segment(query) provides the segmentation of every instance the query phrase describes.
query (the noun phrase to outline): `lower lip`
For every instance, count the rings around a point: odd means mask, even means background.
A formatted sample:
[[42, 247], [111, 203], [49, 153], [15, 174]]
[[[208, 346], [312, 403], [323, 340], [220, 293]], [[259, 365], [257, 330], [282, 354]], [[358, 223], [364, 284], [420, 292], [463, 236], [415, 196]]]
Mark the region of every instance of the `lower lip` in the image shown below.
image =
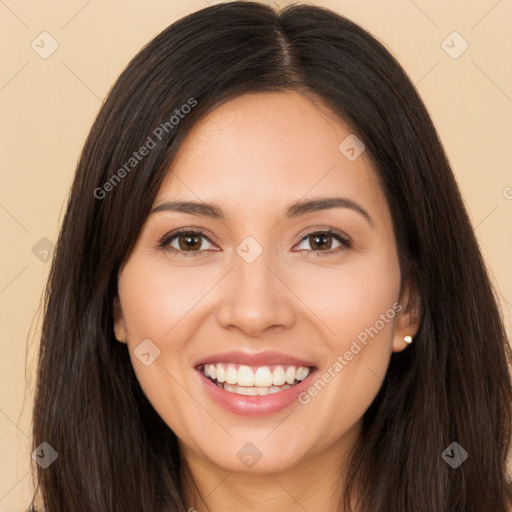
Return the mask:
[[206, 377], [202, 371], [197, 370], [204, 386], [209, 395], [216, 403], [230, 412], [242, 416], [249, 416], [253, 417], [270, 415], [278, 412], [291, 405], [294, 401], [298, 401], [298, 396], [309, 387], [310, 377], [316, 373], [316, 368], [302, 381], [290, 388], [266, 395], [248, 396], [226, 391], [218, 386]]

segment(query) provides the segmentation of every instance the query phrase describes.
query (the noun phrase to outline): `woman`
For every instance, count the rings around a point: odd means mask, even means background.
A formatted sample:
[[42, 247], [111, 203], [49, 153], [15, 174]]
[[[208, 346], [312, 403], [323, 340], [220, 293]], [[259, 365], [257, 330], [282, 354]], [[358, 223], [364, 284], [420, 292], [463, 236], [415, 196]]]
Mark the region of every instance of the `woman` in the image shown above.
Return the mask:
[[280, 510], [355, 511], [506, 511], [511, 502], [511, 485], [506, 465], [511, 433], [510, 351], [494, 293], [456, 183], [429, 116], [404, 71], [382, 45], [357, 25], [326, 9], [300, 4], [277, 12], [267, 6], [245, 1], [211, 6], [177, 21], [149, 43], [129, 64], [112, 89], [93, 126], [79, 162], [48, 283], [34, 414], [34, 448], [46, 441], [58, 456], [48, 467], [37, 466], [41, 504], [46, 511]]

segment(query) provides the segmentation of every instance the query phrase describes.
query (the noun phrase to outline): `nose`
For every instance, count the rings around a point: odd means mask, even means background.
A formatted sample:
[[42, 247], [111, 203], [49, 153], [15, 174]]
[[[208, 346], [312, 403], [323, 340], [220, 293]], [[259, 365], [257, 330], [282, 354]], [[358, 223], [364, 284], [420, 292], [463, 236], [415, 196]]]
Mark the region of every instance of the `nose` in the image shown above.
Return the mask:
[[261, 337], [265, 331], [280, 328], [285, 329], [291, 327], [295, 321], [295, 313], [294, 302], [295, 296], [287, 283], [284, 273], [278, 264], [270, 256], [270, 251], [265, 251], [253, 262], [249, 263], [235, 253], [233, 259], [233, 268], [222, 284], [221, 295], [221, 304], [218, 310], [218, 321], [222, 327], [241, 330], [245, 335], [256, 338]]

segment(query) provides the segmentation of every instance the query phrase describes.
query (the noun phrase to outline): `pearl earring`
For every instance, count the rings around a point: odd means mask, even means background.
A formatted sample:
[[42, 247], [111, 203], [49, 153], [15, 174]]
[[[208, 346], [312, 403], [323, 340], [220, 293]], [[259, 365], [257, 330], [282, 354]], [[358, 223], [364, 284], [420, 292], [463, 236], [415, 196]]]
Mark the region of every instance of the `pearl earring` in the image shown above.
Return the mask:
[[411, 336], [407, 335], [406, 337], [405, 335], [403, 339], [405, 343], [410, 344], [412, 343], [413, 339]]

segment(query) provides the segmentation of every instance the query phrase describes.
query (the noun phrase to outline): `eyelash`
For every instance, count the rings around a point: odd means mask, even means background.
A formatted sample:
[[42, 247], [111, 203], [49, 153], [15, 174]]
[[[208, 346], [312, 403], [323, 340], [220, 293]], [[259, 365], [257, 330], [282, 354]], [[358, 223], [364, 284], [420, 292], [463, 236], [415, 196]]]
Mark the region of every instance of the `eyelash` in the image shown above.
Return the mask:
[[[331, 236], [340, 242], [341, 246], [334, 249], [330, 249], [326, 251], [302, 250], [298, 252], [314, 253], [314, 257], [324, 256], [348, 249], [352, 247], [352, 243], [350, 239], [341, 232], [332, 228], [320, 230], [317, 229], [303, 235], [298, 245], [299, 245], [307, 238], [315, 234], [326, 234]], [[183, 235], [199, 235], [207, 239], [210, 243], [214, 244], [210, 239], [201, 229], [184, 229], [179, 231], [170, 233], [164, 236], [160, 241], [157, 248], [160, 250], [169, 251], [176, 254], [179, 253], [184, 256], [196, 256], [206, 251], [203, 250], [197, 251], [185, 251], [171, 247], [169, 244], [173, 239]]]

